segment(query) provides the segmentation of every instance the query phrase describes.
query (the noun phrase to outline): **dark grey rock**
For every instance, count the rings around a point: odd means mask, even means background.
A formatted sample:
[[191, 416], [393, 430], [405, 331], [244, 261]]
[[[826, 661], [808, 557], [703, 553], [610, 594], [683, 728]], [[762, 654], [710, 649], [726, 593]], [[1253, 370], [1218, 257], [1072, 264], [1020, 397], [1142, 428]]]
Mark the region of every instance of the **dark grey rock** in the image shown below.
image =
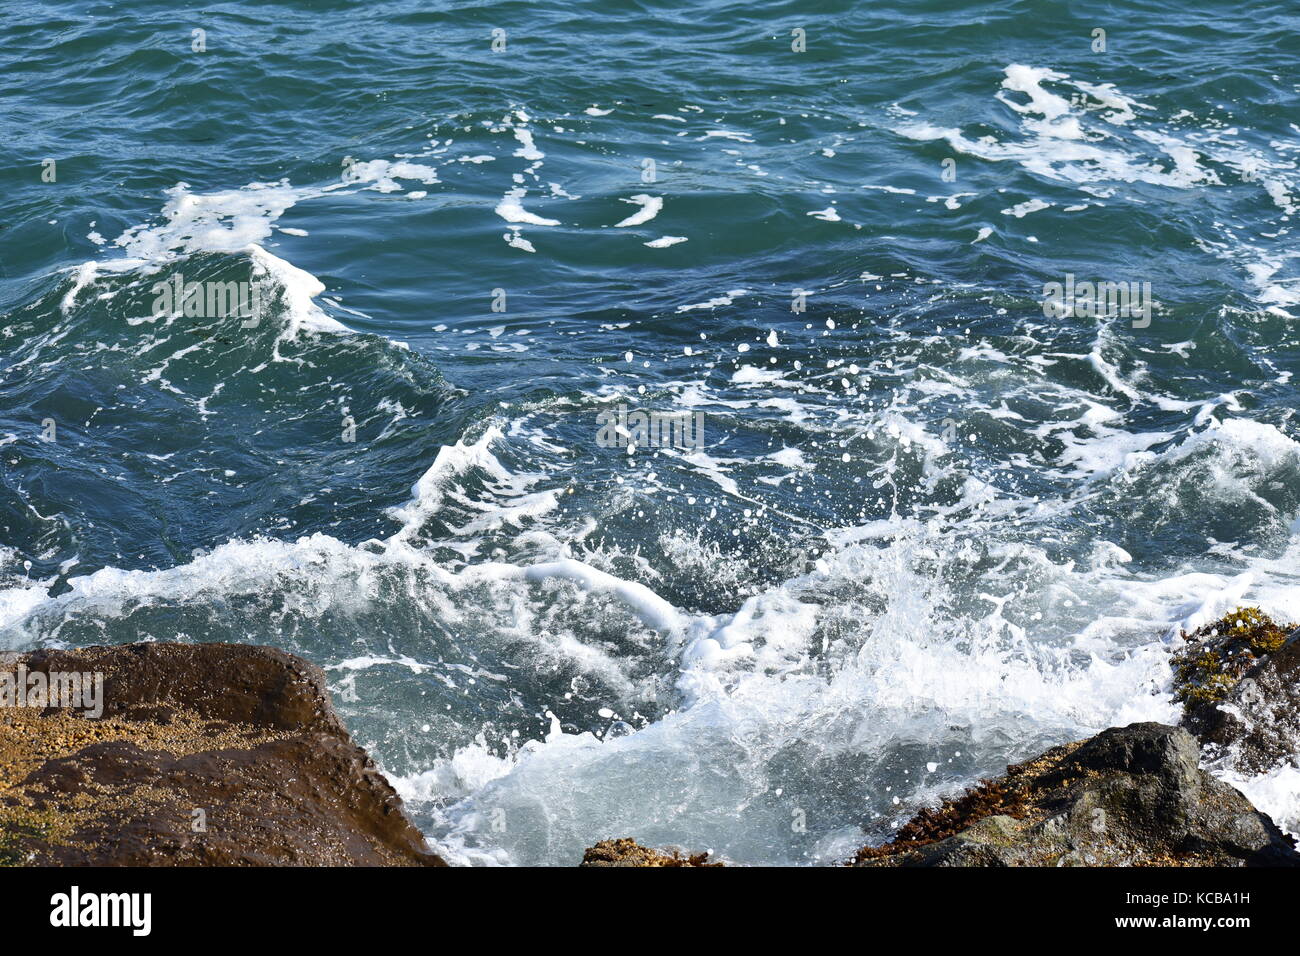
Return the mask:
[[1263, 659], [1248, 671], [1221, 702], [1202, 704], [1189, 712], [1183, 724], [1204, 744], [1207, 759], [1221, 762], [1232, 770], [1251, 775], [1263, 773], [1285, 762], [1300, 762], [1300, 630], [1296, 630], [1279, 649]]
[[1186, 730], [1150, 722], [1107, 730], [1082, 743], [1056, 748], [1033, 760], [1009, 767], [1007, 775], [919, 817], [901, 832], [911, 837], [880, 848], [864, 848], [854, 862], [858, 865], [948, 866], [1125, 866], [1142, 865], [1253, 866], [1300, 866], [1294, 843], [1238, 791], [1200, 769], [1197, 742]]

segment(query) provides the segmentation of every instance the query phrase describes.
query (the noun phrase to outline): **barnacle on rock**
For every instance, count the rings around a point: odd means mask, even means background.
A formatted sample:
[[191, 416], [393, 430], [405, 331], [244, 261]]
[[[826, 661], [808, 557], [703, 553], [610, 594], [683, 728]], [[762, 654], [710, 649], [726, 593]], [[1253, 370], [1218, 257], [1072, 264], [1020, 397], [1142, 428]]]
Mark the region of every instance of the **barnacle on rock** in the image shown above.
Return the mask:
[[1262, 658], [1279, 649], [1295, 628], [1296, 624], [1280, 625], [1259, 608], [1253, 606], [1237, 608], [1218, 620], [1181, 636], [1186, 644], [1173, 656], [1174, 696], [1188, 711], [1200, 705], [1223, 700], [1244, 674]]

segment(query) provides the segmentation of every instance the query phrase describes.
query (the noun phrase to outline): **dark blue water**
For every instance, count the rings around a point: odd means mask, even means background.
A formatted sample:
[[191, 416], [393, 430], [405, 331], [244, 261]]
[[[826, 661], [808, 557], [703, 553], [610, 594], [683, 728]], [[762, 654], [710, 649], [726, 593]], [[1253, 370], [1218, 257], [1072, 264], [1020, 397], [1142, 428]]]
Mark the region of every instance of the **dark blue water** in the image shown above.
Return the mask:
[[[459, 862], [570, 863], [595, 839], [628, 835], [758, 863], [834, 861], [1005, 761], [1121, 721], [1172, 716], [1164, 639], [1243, 600], [1300, 619], [1300, 434], [1298, 430], [1297, 25], [1295, 6], [1021, 3], [1003, 4], [637, 4], [226, 3], [188, 11], [167, 3], [0, 3], [0, 91], [7, 131], [0, 181], [0, 639], [9, 647], [163, 640], [273, 643], [326, 666], [339, 706], [440, 850]], [[676, 441], [608, 442], [601, 428], [644, 411], [701, 423]], [[1294, 775], [1237, 782], [1293, 830], [1300, 824]], [[250, 292], [249, 308], [224, 308], [213, 289]]]

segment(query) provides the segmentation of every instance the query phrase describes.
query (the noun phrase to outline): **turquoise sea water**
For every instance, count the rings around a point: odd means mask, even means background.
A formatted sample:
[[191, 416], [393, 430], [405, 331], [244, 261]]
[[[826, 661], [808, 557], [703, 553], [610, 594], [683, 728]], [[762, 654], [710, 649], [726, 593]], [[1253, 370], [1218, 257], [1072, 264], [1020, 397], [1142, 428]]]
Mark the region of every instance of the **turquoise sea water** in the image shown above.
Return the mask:
[[[433, 844], [456, 863], [574, 863], [594, 840], [629, 835], [756, 863], [833, 862], [888, 834], [919, 807], [1041, 748], [1129, 719], [1170, 719], [1166, 639], [1244, 600], [1300, 620], [1300, 501], [1298, 185], [1300, 12], [1292, 3], [1211, 4], [1193, 12], [1153, 3], [515, 3], [35, 4], [0, 0], [0, 605], [0, 643], [11, 648], [167, 639], [275, 644], [323, 665], [345, 720], [399, 788]], [[630, 449], [602, 441], [600, 415], [702, 414], [700, 439]], [[1237, 783], [1292, 830], [1300, 829], [1300, 770]], [[175, 284], [259, 289], [247, 311], [157, 305]], [[1081, 284], [1102, 282], [1133, 294], [1098, 315]], [[1053, 310], [1052, 282], [1080, 294]]]

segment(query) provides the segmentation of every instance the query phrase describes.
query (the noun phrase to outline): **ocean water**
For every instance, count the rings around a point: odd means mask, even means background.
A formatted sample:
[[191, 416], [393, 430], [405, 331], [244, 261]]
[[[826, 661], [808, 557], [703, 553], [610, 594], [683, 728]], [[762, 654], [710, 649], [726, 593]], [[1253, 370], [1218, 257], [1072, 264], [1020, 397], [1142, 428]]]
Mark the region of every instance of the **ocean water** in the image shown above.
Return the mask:
[[[1003, 764], [1117, 723], [1176, 719], [1167, 660], [1174, 636], [1244, 601], [1300, 621], [1300, 250], [1294, 231], [1300, 195], [1300, 13], [1292, 3], [1208, 3], [1193, 11], [1149, 2], [638, 3], [228, 2], [185, 11], [165, 2], [0, 3], [0, 80], [6, 132], [0, 187], [0, 647], [23, 648], [160, 640], [271, 643], [321, 664], [345, 721], [398, 788], [433, 846], [457, 864], [573, 864], [595, 840], [628, 835], [759, 865], [833, 863]], [[1234, 781], [1291, 831], [1300, 830], [1300, 768]], [[690, 416], [674, 440], [610, 443], [621, 409], [633, 434], [637, 412]], [[207, 298], [214, 287], [248, 292], [238, 309]]]

